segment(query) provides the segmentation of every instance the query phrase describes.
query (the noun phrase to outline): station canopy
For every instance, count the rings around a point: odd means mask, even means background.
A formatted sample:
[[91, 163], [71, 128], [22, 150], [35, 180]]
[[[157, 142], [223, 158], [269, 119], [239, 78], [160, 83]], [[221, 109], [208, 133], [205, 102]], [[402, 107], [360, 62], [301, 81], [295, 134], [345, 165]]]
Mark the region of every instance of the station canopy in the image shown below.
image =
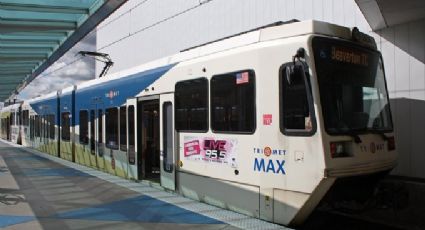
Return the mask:
[[0, 0], [0, 101], [4, 101], [20, 91], [36, 77], [57, 60], [115, 10], [128, 0]]
[[374, 32], [379, 30], [398, 25], [411, 22], [420, 20], [425, 18], [425, 1], [423, 0], [359, 0], [355, 0], [360, 9]]

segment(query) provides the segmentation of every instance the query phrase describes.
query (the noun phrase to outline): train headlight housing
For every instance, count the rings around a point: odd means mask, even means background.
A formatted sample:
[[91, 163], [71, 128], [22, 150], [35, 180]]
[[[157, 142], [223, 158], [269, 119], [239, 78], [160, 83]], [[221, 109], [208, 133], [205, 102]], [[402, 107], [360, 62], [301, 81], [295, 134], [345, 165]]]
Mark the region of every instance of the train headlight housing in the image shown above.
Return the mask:
[[330, 145], [330, 153], [332, 158], [347, 157], [351, 156], [350, 145], [351, 142], [343, 141], [339, 141], [341, 142], [331, 142]]

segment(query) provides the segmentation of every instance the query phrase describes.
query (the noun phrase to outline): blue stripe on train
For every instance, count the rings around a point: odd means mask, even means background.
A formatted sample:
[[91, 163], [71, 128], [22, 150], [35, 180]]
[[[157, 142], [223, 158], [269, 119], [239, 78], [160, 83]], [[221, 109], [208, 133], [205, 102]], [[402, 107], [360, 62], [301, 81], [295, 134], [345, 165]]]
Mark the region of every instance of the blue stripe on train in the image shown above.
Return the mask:
[[[102, 109], [121, 106], [126, 102], [127, 98], [132, 98], [149, 86], [176, 65], [177, 63], [172, 64], [141, 72], [117, 79], [112, 80], [88, 87], [87, 88], [79, 89], [75, 92], [75, 125], [79, 125], [79, 110]], [[49, 114], [56, 114], [57, 108], [57, 104], [56, 97], [50, 98], [30, 104], [38, 115]], [[67, 93], [60, 96], [60, 112], [71, 112], [72, 106], [72, 93]]]

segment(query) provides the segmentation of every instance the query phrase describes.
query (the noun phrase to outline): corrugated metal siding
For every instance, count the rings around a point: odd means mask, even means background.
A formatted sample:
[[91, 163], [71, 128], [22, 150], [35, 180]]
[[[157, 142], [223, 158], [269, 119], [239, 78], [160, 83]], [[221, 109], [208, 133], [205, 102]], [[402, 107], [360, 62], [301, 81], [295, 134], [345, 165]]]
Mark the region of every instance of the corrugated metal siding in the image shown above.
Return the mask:
[[[132, 67], [139, 64], [175, 53], [182, 49], [276, 21], [283, 21], [295, 18], [301, 20], [313, 19], [325, 21], [350, 27], [357, 26], [361, 31], [368, 32], [375, 37], [384, 58], [397, 136], [397, 148], [400, 153], [399, 165], [394, 173], [400, 175], [425, 178], [425, 117], [425, 67], [424, 63], [425, 49], [425, 20], [404, 24], [373, 33], [370, 27], [359, 9], [353, 0], [214, 0], [186, 13], [147, 29], [146, 27], [185, 10], [198, 5], [206, 0], [142, 0], [130, 0], [99, 27], [97, 41], [99, 51], [109, 53], [115, 63], [110, 73]], [[103, 65], [97, 64], [97, 71], [101, 69]]]

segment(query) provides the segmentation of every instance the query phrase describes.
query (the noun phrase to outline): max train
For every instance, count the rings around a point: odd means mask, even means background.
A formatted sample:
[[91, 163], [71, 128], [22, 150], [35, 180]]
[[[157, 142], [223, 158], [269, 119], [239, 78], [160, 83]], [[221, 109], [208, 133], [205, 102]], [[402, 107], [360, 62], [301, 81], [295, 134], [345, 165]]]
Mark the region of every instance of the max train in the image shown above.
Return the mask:
[[177, 54], [130, 69], [6, 107], [1, 112], [2, 137], [52, 155], [132, 180], [151, 180], [170, 190], [191, 198], [283, 225], [297, 225], [302, 223], [320, 202], [330, 197], [339, 198], [343, 195], [355, 195], [357, 189], [362, 189], [393, 168], [397, 160], [391, 114], [382, 58], [373, 38], [354, 29], [317, 21], [276, 23], [185, 50]]

